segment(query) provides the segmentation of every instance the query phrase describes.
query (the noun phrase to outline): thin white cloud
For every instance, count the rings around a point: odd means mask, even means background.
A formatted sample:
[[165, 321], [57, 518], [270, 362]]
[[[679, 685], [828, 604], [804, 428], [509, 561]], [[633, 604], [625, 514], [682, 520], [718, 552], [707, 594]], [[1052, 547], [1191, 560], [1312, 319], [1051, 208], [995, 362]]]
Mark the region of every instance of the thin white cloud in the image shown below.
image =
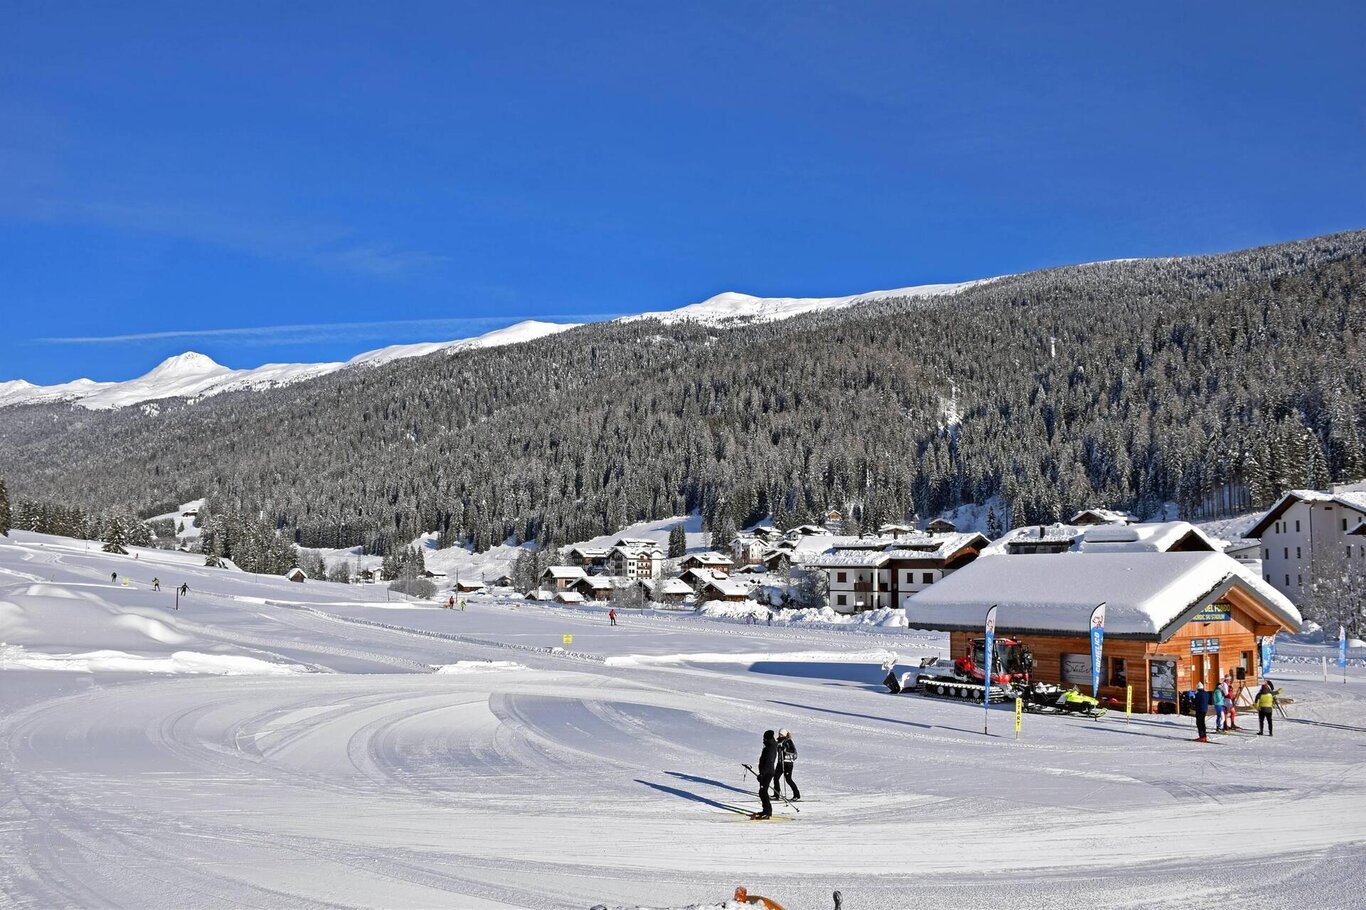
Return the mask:
[[[182, 340], [202, 339], [244, 345], [273, 345], [330, 340], [392, 337], [396, 330], [406, 333], [426, 332], [436, 335], [508, 324], [529, 319], [547, 319], [546, 315], [526, 316], [500, 316], [357, 322], [288, 324], [271, 326], [170, 330], [112, 335], [60, 336], [33, 339], [40, 344], [69, 345], [123, 344], [177, 339]], [[549, 321], [589, 322], [615, 318], [622, 314], [555, 314]]]

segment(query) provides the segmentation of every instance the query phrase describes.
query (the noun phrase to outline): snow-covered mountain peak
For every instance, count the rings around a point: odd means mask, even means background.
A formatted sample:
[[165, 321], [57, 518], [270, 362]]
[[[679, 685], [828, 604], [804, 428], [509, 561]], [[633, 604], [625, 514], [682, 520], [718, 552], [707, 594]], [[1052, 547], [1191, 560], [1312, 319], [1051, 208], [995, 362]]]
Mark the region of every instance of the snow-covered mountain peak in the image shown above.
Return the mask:
[[163, 379], [176, 377], [195, 376], [226, 372], [230, 372], [230, 368], [221, 365], [206, 355], [195, 352], [186, 352], [168, 358], [144, 375], [143, 379], [159, 378]]

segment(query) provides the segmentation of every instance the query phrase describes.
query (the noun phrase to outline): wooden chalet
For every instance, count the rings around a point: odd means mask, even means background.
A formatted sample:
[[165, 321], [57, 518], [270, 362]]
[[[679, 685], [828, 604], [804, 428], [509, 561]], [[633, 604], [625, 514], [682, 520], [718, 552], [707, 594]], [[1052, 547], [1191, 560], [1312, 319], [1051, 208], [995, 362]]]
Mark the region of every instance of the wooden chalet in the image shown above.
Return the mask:
[[682, 569], [708, 569], [724, 575], [729, 575], [735, 564], [733, 560], [718, 552], [709, 551], [704, 553], [691, 554], [683, 558], [678, 565]]
[[539, 577], [541, 587], [554, 591], [562, 591], [570, 589], [575, 583], [586, 577], [584, 570], [577, 566], [552, 566], [546, 568]]
[[997, 606], [997, 638], [1015, 638], [1029, 647], [1034, 655], [1033, 677], [1043, 682], [1077, 686], [1088, 693], [1092, 679], [1088, 622], [1097, 604], [1107, 604], [1100, 695], [1125, 702], [1127, 686], [1132, 686], [1135, 712], [1173, 711], [1181, 694], [1201, 681], [1211, 690], [1226, 672], [1235, 674], [1235, 688], [1256, 688], [1261, 675], [1259, 637], [1300, 630], [1301, 616], [1287, 598], [1220, 552], [1135, 552], [1111, 554], [1070, 554], [1051, 559], [1001, 555], [986, 556], [905, 602], [909, 627], [950, 632], [951, 655], [967, 654], [972, 640], [983, 638], [986, 612]]

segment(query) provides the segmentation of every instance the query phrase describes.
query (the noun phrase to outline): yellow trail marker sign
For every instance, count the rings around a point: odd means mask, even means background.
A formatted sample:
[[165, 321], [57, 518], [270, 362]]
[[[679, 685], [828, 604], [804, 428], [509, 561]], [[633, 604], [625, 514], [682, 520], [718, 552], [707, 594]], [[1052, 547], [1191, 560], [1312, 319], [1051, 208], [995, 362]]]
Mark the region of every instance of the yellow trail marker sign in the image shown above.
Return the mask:
[[1132, 684], [1126, 685], [1126, 724], [1132, 716], [1133, 698], [1133, 688]]
[[1014, 722], [1016, 736], [1018, 739], [1022, 726], [1023, 700], [1017, 697], [1015, 700], [1015, 718]]
[[563, 638], [563, 643], [566, 647], [572, 645], [573, 641], [573, 634], [564, 634], [562, 638]]

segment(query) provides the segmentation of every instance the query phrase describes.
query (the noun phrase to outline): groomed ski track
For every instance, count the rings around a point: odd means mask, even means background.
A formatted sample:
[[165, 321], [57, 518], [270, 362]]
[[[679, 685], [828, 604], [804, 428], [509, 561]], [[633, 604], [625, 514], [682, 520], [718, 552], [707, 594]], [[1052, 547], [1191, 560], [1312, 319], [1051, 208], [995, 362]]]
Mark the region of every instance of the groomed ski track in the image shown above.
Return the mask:
[[[666, 907], [718, 901], [741, 884], [790, 908], [826, 908], [836, 887], [851, 910], [922, 905], [1047, 908], [1236, 905], [1241, 908], [1358, 907], [1366, 855], [1366, 704], [1360, 672], [1322, 684], [1311, 668], [1291, 668], [1279, 678], [1299, 699], [1273, 741], [1247, 734], [1222, 738], [1220, 751], [1195, 745], [1188, 719], [1029, 717], [1017, 743], [1008, 705], [992, 708], [992, 737], [982, 736], [982, 706], [886, 693], [872, 651], [895, 650], [906, 660], [943, 648], [943, 639], [919, 634], [750, 627], [679, 615], [623, 616], [617, 629], [592, 612], [470, 597], [468, 612], [382, 602], [383, 588], [291, 583], [201, 567], [192, 558], [141, 551], [139, 561], [89, 552], [73, 541], [20, 533], [0, 542], [0, 615], [15, 643], [34, 653], [97, 651], [86, 641], [58, 644], [108, 617], [113, 629], [156, 627], [143, 650], [249, 655], [311, 672], [233, 676], [0, 669], [0, 903], [20, 907]], [[781, 825], [733, 824], [737, 810], [758, 807], [739, 762], [754, 762], [762, 730], [792, 728], [801, 752], [797, 778], [812, 800], [795, 820]], [[170, 593], [148, 590], [151, 575], [192, 586], [178, 613]], [[137, 578], [130, 588], [108, 582], [111, 570]], [[80, 626], [57, 621], [78, 600]]]

